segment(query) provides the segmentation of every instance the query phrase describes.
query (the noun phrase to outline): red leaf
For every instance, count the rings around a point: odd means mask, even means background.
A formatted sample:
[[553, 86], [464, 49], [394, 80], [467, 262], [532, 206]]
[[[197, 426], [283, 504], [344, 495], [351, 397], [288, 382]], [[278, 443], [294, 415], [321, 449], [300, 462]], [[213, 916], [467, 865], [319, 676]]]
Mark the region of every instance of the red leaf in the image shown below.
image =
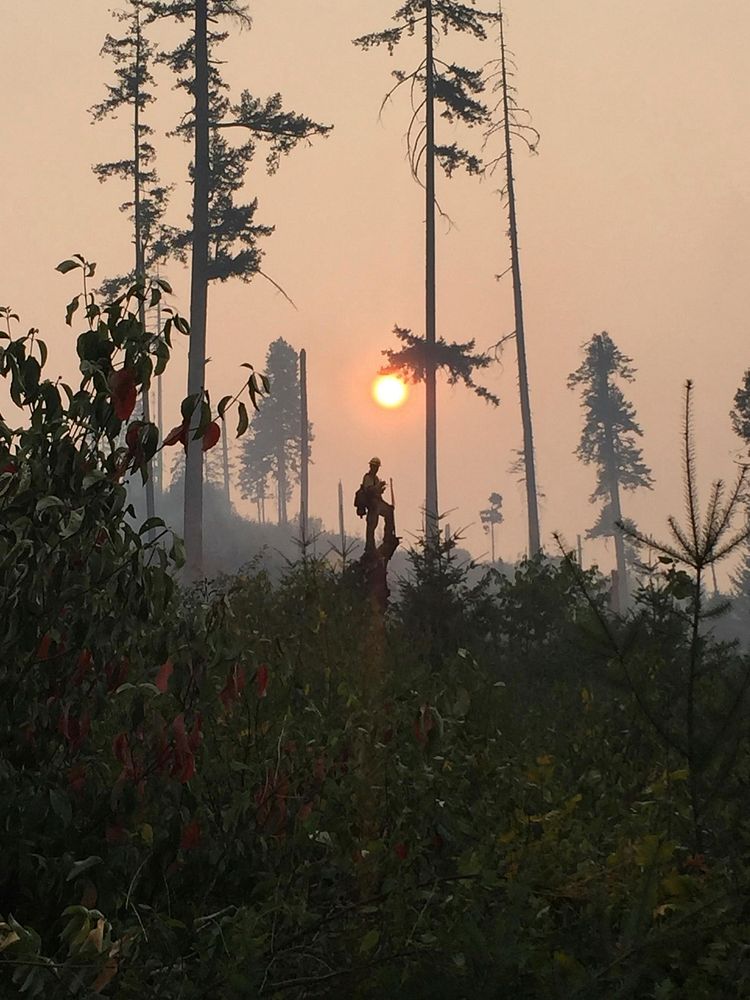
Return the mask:
[[118, 822], [107, 825], [105, 832], [105, 840], [110, 844], [118, 844], [123, 842], [126, 838], [126, 832], [122, 824]]
[[327, 770], [325, 757], [321, 755], [316, 758], [313, 767], [313, 776], [315, 781], [322, 784], [326, 778]]
[[183, 827], [180, 843], [180, 849], [187, 851], [197, 847], [201, 839], [201, 828], [199, 822], [195, 818]]
[[34, 723], [28, 722], [21, 727], [20, 731], [23, 735], [24, 744], [28, 746], [36, 746], [36, 737], [35, 739], [36, 729]]
[[36, 653], [37, 660], [45, 660], [49, 657], [52, 640], [50, 633], [45, 633], [39, 644]]
[[175, 762], [171, 770], [170, 775], [183, 783], [188, 782], [195, 774], [195, 760], [192, 753], [184, 754], [179, 754], [175, 753]]
[[403, 861], [407, 859], [409, 852], [408, 846], [403, 842], [399, 842], [394, 845], [394, 852], [399, 859]]
[[105, 667], [105, 674], [107, 681], [107, 690], [110, 692], [117, 689], [126, 681], [129, 671], [130, 664], [128, 658], [124, 657], [118, 661], [109, 661]]
[[80, 717], [70, 716], [70, 706], [65, 706], [58, 720], [58, 730], [64, 737], [70, 746], [72, 751], [77, 751], [83, 743], [90, 730], [90, 715], [84, 712]]
[[115, 736], [112, 746], [114, 755], [121, 764], [125, 765], [130, 763], [130, 750], [128, 734], [124, 731]]
[[161, 693], [165, 693], [167, 691], [169, 683], [169, 679], [172, 674], [174, 669], [171, 659], [168, 658], [164, 664], [161, 667], [158, 673], [155, 681], [155, 685]]
[[72, 684], [75, 686], [80, 686], [86, 674], [92, 665], [93, 659], [90, 649], [83, 649], [79, 655], [77, 662], [75, 671], [72, 678]]
[[687, 870], [692, 870], [700, 874], [704, 874], [708, 871], [708, 867], [706, 863], [706, 859], [704, 854], [693, 854], [686, 859], [684, 863], [684, 868]]
[[195, 760], [185, 728], [184, 714], [180, 714], [175, 719], [172, 726], [174, 734], [174, 760], [170, 774], [183, 783], [188, 781], [195, 775]]
[[10, 461], [0, 467], [0, 475], [5, 474], [12, 474], [17, 472], [17, 466], [14, 462]]
[[133, 370], [124, 368], [110, 374], [108, 382], [111, 394], [112, 403], [115, 415], [121, 421], [128, 420], [134, 410], [137, 398], [137, 390]]
[[256, 672], [256, 691], [259, 699], [266, 697], [269, 677], [269, 671], [267, 665], [261, 665]]
[[200, 744], [202, 739], [202, 714], [197, 711], [194, 723], [188, 738], [188, 744], [191, 751], [195, 752]]
[[216, 445], [220, 438], [221, 434], [220, 426], [216, 421], [212, 421], [207, 427], [202, 437], [202, 450], [207, 451]]
[[230, 707], [239, 697], [244, 689], [246, 681], [245, 667], [235, 664], [230, 671], [226, 683], [219, 696], [225, 711], [229, 711]]
[[82, 793], [86, 782], [86, 765], [82, 764], [77, 764], [68, 770], [67, 775], [69, 789], [76, 794]]
[[183, 422], [182, 424], [172, 429], [163, 441], [163, 446], [172, 446], [181, 443], [185, 446], [187, 439], [187, 435], [189, 428], [188, 422]]

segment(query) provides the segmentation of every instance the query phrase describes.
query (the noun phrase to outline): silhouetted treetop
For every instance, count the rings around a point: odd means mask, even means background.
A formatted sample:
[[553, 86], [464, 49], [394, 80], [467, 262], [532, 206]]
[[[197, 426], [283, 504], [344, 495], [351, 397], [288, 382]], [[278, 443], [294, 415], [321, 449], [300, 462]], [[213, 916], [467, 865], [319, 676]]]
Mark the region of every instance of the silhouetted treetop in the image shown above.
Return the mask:
[[387, 349], [382, 352], [389, 363], [381, 370], [384, 374], [396, 372], [411, 383], [424, 382], [427, 362], [430, 357], [436, 369], [441, 369], [446, 373], [448, 384], [454, 385], [460, 382], [493, 405], [499, 405], [500, 399], [486, 388], [474, 382], [473, 374], [476, 369], [486, 369], [493, 361], [493, 357], [483, 353], [475, 353], [476, 343], [474, 339], [464, 343], [448, 343], [441, 337], [432, 345], [428, 345], [424, 339], [415, 335], [409, 330], [395, 326], [394, 334], [405, 346], [399, 349]]

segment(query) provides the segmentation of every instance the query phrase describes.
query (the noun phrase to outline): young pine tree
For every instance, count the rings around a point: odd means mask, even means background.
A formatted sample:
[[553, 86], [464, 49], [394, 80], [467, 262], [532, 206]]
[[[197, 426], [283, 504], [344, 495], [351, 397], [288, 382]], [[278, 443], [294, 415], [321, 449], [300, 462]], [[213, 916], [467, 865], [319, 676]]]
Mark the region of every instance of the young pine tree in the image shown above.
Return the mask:
[[[267, 482], [271, 476], [276, 482], [278, 524], [286, 524], [288, 520], [287, 505], [291, 497], [293, 485], [300, 480], [301, 444], [301, 411], [299, 361], [297, 352], [280, 337], [269, 346], [266, 361], [266, 373], [270, 383], [270, 394], [253, 418], [248, 436], [243, 446], [240, 462], [239, 482], [242, 495], [258, 503], [265, 494]], [[313, 441], [312, 424], [308, 423], [308, 440]]]
[[[440, 165], [449, 177], [458, 166], [478, 174], [481, 169], [481, 159], [456, 143], [440, 144], [436, 137], [436, 113], [450, 125], [480, 126], [489, 122], [489, 110], [480, 98], [485, 86], [482, 67], [472, 69], [440, 59], [436, 54], [436, 46], [452, 34], [466, 34], [485, 41], [487, 25], [497, 21], [500, 16], [454, 0], [406, 0], [393, 15], [394, 26], [356, 39], [354, 43], [365, 50], [385, 45], [391, 53], [401, 44], [418, 35], [420, 52], [417, 63], [410, 71], [394, 70], [396, 83], [384, 100], [404, 85], [419, 95], [407, 131], [408, 153], [412, 175], [424, 189], [426, 202], [425, 283], [425, 338], [414, 337], [410, 331], [396, 329], [397, 336], [408, 345], [403, 351], [387, 352], [390, 369], [403, 369], [411, 379], [425, 382], [426, 412], [425, 464], [426, 468], [425, 504], [427, 540], [437, 542], [439, 531], [436, 381], [437, 368], [444, 367], [472, 387], [471, 375], [475, 367], [484, 367], [488, 362], [483, 355], [473, 355], [474, 341], [464, 344], [448, 344], [436, 334], [436, 165]], [[485, 389], [481, 394], [492, 399]]]
[[586, 465], [593, 464], [597, 472], [597, 483], [590, 499], [592, 503], [602, 502], [602, 506], [595, 525], [587, 531], [586, 537], [614, 537], [618, 577], [618, 605], [621, 610], [625, 608], [628, 598], [627, 567], [623, 533], [617, 526], [624, 521], [621, 506], [621, 491], [652, 487], [653, 482], [650, 470], [643, 461], [642, 451], [636, 440], [642, 435], [632, 403], [626, 400], [618, 382], [634, 382], [635, 372], [631, 359], [622, 354], [606, 332], [594, 336], [584, 346], [584, 362], [568, 379], [568, 388], [581, 390], [584, 425], [576, 454]]
[[[743, 380], [734, 397], [734, 405], [730, 415], [733, 429], [743, 443], [743, 449], [746, 456], [750, 451], [750, 368], [744, 372]], [[734, 612], [742, 619], [748, 620], [750, 608], [750, 548], [746, 544], [742, 557], [741, 563], [732, 577], [733, 592], [736, 599]]]

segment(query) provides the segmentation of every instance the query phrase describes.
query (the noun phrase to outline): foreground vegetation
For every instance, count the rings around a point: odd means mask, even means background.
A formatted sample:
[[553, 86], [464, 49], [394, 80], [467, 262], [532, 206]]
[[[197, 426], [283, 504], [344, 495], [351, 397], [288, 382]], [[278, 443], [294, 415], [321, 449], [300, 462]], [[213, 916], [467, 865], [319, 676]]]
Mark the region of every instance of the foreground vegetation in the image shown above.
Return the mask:
[[[276, 585], [259, 569], [218, 584], [182, 589], [176, 581], [181, 548], [160, 523], [132, 524], [122, 478], [147, 468], [159, 444], [152, 424], [131, 419], [137, 393], [148, 385], [157, 345], [137, 324], [138, 289], [102, 312], [87, 306], [88, 329], [78, 340], [82, 381], [76, 392], [43, 378], [46, 352], [35, 331], [15, 339], [10, 314], [0, 362], [15, 404], [27, 411], [21, 427], [0, 424], [0, 794], [3, 803], [0, 872], [0, 996], [11, 997], [221, 998], [347, 996], [360, 997], [707, 998], [750, 996], [750, 825], [747, 820], [750, 760], [744, 711], [749, 659], [736, 647], [713, 639], [699, 583], [666, 556], [646, 576], [627, 620], [611, 617], [601, 581], [568, 559], [533, 559], [507, 578], [492, 572], [472, 585], [452, 559], [451, 543], [412, 554], [413, 575], [385, 620], [373, 609], [354, 568], [341, 575], [324, 562], [301, 560]], [[208, 408], [195, 434], [215, 443], [221, 422], [205, 399], [189, 401], [173, 443], [182, 441], [194, 407]]]

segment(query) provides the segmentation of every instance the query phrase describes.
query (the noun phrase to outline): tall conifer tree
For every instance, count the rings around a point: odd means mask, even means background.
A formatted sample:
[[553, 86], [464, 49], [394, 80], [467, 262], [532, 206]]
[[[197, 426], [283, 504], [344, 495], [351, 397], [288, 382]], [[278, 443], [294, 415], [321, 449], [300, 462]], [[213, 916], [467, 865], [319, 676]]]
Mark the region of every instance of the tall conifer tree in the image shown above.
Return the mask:
[[[425, 382], [426, 411], [425, 428], [425, 510], [427, 539], [434, 544], [438, 534], [437, 420], [436, 375], [438, 367], [444, 366], [446, 348], [454, 354], [464, 348], [462, 363], [471, 376], [474, 367], [485, 367], [483, 357], [471, 354], [474, 345], [447, 344], [436, 335], [436, 164], [440, 165], [449, 176], [458, 166], [477, 174], [481, 169], [481, 159], [456, 143], [440, 144], [436, 137], [436, 113], [450, 124], [480, 125], [488, 123], [489, 112], [481, 97], [485, 85], [482, 67], [472, 69], [442, 60], [436, 53], [436, 41], [454, 33], [466, 33], [480, 40], [486, 39], [486, 26], [498, 19], [498, 15], [455, 0], [407, 0], [392, 15], [393, 27], [357, 38], [354, 43], [366, 50], [385, 45], [391, 54], [402, 42], [419, 34], [422, 57], [411, 71], [394, 71], [396, 83], [385, 99], [405, 84], [422, 96], [416, 105], [406, 134], [412, 175], [425, 189], [425, 330], [420, 357], [414, 363], [402, 365], [401, 352], [388, 352], [391, 368], [405, 367], [411, 376]], [[410, 358], [414, 358], [420, 339], [397, 329], [397, 333], [406, 342]]]
[[505, 21], [501, 1], [498, 6], [500, 23], [500, 57], [495, 66], [496, 88], [499, 92], [500, 99], [487, 134], [488, 139], [497, 132], [502, 136], [502, 152], [497, 160], [487, 163], [491, 171], [502, 161], [505, 174], [505, 188], [508, 216], [508, 234], [510, 245], [510, 270], [512, 275], [515, 325], [513, 335], [516, 345], [519, 394], [523, 440], [522, 457], [527, 506], [528, 534], [528, 552], [531, 557], [542, 550], [538, 508], [538, 492], [527, 360], [515, 185], [513, 165], [513, 139], [520, 140], [532, 151], [536, 150], [539, 134], [529, 123], [523, 121], [524, 114], [517, 104], [514, 89], [511, 85], [505, 34]]
[[[219, 70], [216, 48], [229, 34], [218, 27], [223, 21], [250, 28], [247, 4], [229, 0], [153, 0], [154, 15], [191, 24], [187, 38], [164, 58], [178, 76], [178, 85], [190, 94], [192, 109], [177, 129], [194, 146], [191, 173], [193, 188], [192, 212], [187, 229], [175, 235], [170, 249], [178, 256], [190, 255], [191, 269], [190, 343], [188, 373], [188, 397], [198, 399], [205, 388], [206, 338], [209, 281], [238, 277], [246, 282], [262, 272], [259, 237], [271, 235], [273, 227], [255, 223], [256, 199], [241, 206], [235, 199], [245, 184], [246, 173], [259, 142], [268, 143], [267, 170], [274, 173], [281, 158], [301, 142], [331, 129], [305, 116], [285, 111], [278, 93], [263, 102], [244, 90], [238, 102], [233, 104]], [[203, 545], [201, 449], [190, 440], [187, 455], [184, 530], [189, 573], [194, 576], [201, 574]], [[243, 144], [232, 146], [224, 134], [237, 129], [247, 138]], [[198, 407], [192, 420], [197, 427], [200, 417]]]
[[[280, 337], [269, 346], [266, 361], [266, 373], [270, 383], [270, 394], [252, 419], [248, 435], [242, 445], [239, 478], [240, 487], [243, 495], [257, 502], [264, 494], [268, 478], [272, 476], [276, 480], [277, 518], [279, 524], [286, 524], [288, 520], [287, 506], [292, 494], [293, 483], [300, 481], [301, 465], [301, 402], [299, 360], [297, 352]], [[308, 422], [308, 442], [313, 441], [312, 424]]]
[[[107, 294], [117, 294], [130, 284], [137, 283], [145, 284], [148, 272], [159, 257], [158, 240], [170, 189], [160, 184], [154, 163], [156, 154], [151, 139], [153, 130], [144, 119], [145, 109], [154, 100], [152, 67], [155, 57], [155, 48], [143, 32], [152, 17], [150, 4], [144, 0], [127, 0], [127, 9], [113, 13], [125, 29], [120, 38], [107, 34], [102, 50], [115, 63], [115, 83], [108, 85], [106, 98], [90, 110], [95, 123], [117, 115], [125, 108], [130, 112], [132, 132], [132, 156], [120, 160], [98, 163], [92, 168], [101, 183], [114, 177], [132, 184], [132, 196], [121, 205], [121, 209], [131, 214], [134, 230], [134, 268], [130, 273], [105, 281], [103, 288]], [[155, 511], [153, 469], [145, 483], [147, 518], [153, 518]], [[149, 382], [143, 388], [143, 419], [150, 422]], [[146, 328], [145, 299], [140, 299], [139, 317], [142, 327]]]
[[618, 576], [618, 603], [621, 610], [626, 607], [628, 594], [626, 557], [623, 534], [617, 525], [623, 523], [621, 504], [621, 491], [653, 487], [652, 473], [643, 460], [642, 450], [636, 440], [643, 436], [632, 403], [626, 400], [617, 381], [633, 383], [635, 376], [632, 360], [621, 353], [606, 331], [593, 336], [584, 346], [584, 362], [568, 379], [568, 388], [581, 390], [584, 425], [576, 454], [586, 465], [593, 464], [597, 472], [597, 483], [590, 499], [592, 503], [602, 502], [597, 522], [587, 533], [588, 538], [604, 536], [614, 538]]

